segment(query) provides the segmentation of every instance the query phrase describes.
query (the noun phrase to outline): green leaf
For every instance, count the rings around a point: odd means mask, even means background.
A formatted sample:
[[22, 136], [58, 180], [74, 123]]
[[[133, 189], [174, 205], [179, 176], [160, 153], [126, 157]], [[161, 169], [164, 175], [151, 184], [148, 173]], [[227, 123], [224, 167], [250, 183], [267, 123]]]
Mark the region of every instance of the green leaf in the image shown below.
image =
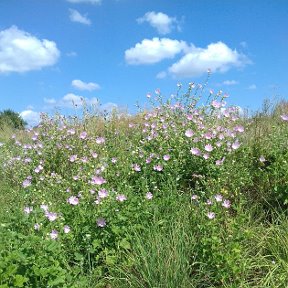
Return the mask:
[[129, 242], [126, 238], [125, 238], [121, 240], [119, 244], [119, 246], [127, 250], [132, 248], [131, 247], [131, 246]]
[[17, 274], [15, 277], [14, 284], [16, 287], [22, 287], [24, 286], [24, 282], [25, 284], [29, 279], [25, 277], [24, 277], [21, 275]]

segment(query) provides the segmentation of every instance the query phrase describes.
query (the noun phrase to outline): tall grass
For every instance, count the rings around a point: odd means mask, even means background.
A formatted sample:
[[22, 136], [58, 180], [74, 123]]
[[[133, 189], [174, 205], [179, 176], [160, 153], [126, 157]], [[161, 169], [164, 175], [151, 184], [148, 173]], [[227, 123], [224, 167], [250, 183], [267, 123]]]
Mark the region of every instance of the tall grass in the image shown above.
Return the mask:
[[287, 144], [288, 128], [286, 118], [287, 111], [285, 102], [247, 119], [239, 117], [237, 109], [232, 107], [224, 108], [224, 95], [209, 95], [207, 106], [200, 106], [195, 85], [191, 84], [187, 92], [181, 96], [179, 91], [175, 98], [165, 101], [157, 91], [152, 108], [133, 117], [125, 115], [91, 115], [84, 113], [84, 119], [68, 119], [58, 116], [53, 119], [47, 119], [37, 128], [21, 133], [7, 130], [0, 132], [0, 169], [0, 234], [0, 287], [136, 287], [172, 287], [240, 287], [288, 287], [288, 222], [287, 218], [288, 190], [288, 153]]

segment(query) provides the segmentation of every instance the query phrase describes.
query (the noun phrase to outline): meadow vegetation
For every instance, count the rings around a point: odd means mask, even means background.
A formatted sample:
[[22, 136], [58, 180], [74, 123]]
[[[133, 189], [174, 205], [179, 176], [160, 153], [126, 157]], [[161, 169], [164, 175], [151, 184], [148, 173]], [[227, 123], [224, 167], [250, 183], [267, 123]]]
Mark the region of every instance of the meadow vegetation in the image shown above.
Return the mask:
[[262, 112], [247, 116], [238, 107], [230, 107], [224, 93], [204, 92], [205, 85], [190, 83], [186, 92], [179, 83], [177, 93], [166, 99], [159, 90], [147, 95], [151, 108], [132, 116], [118, 113], [90, 112], [84, 108], [83, 117], [43, 116], [40, 126], [22, 132], [5, 126], [0, 132], [0, 287], [70, 287], [168, 288], [189, 287], [206, 288], [219, 287], [242, 288], [247, 287], [288, 287], [288, 154], [288, 102], [280, 102], [272, 107], [265, 106]]

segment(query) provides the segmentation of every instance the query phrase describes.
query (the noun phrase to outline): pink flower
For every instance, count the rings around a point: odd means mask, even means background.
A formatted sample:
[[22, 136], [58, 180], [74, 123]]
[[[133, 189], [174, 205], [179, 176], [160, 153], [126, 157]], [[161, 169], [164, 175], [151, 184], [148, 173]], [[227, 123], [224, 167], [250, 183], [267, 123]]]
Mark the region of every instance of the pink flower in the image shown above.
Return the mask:
[[58, 217], [57, 213], [51, 212], [47, 212], [49, 211], [45, 212], [45, 216], [47, 217], [50, 222], [51, 222], [55, 221]]
[[72, 196], [68, 198], [67, 202], [72, 205], [74, 206], [79, 204], [79, 198], [76, 197], [76, 196]]
[[205, 153], [204, 152], [203, 157], [205, 160], [209, 159], [210, 156], [209, 153]]
[[193, 115], [192, 114], [188, 114], [186, 117], [187, 119], [191, 121], [192, 119], [193, 121]]
[[151, 192], [147, 192], [145, 197], [147, 200], [151, 200], [153, 198], [153, 194]]
[[215, 200], [218, 202], [222, 202], [223, 198], [223, 196], [219, 194], [218, 194], [214, 196]]
[[77, 155], [71, 155], [69, 159], [70, 162], [75, 162], [77, 159]]
[[215, 213], [213, 212], [209, 212], [208, 211], [207, 216], [209, 219], [214, 219], [215, 217]]
[[108, 197], [108, 191], [105, 189], [100, 189], [98, 192], [99, 199], [100, 197], [101, 199], [104, 198]]
[[116, 200], [120, 202], [123, 202], [127, 200], [127, 198], [124, 194], [120, 194], [116, 196]]
[[209, 198], [206, 202], [207, 205], [212, 205], [213, 203]]
[[99, 176], [93, 176], [91, 182], [92, 184], [101, 185], [105, 183], [106, 183], [106, 181], [103, 177]]
[[65, 234], [69, 233], [71, 230], [69, 226], [67, 225], [66, 224], [63, 228]]
[[22, 184], [23, 187], [25, 188], [31, 186], [31, 180], [27, 179], [25, 179]]
[[159, 164], [155, 165], [154, 165], [153, 169], [156, 171], [160, 171], [159, 172], [163, 170], [163, 166]]
[[98, 157], [98, 154], [95, 152], [91, 152], [91, 154], [94, 159]]
[[98, 137], [97, 139], [96, 137], [96, 142], [97, 144], [101, 144], [105, 143], [105, 138], [103, 137]]
[[166, 154], [168, 155], [164, 155], [163, 157], [164, 161], [168, 161], [170, 159], [170, 155]]
[[288, 114], [284, 114], [286, 115], [282, 115], [280, 116], [283, 121], [288, 121]]
[[53, 241], [54, 240], [58, 238], [58, 231], [56, 230], [52, 230], [52, 232], [50, 233], [50, 237]]
[[221, 108], [222, 107], [222, 103], [220, 102], [218, 102], [214, 100], [214, 101], [211, 102], [211, 106], [213, 106], [215, 108]]
[[140, 165], [136, 164], [133, 164], [132, 167], [134, 171], [139, 172], [141, 171], [141, 169]]
[[228, 209], [229, 207], [230, 209], [231, 204], [229, 200], [224, 200], [222, 204], [222, 206]]
[[206, 144], [208, 145], [205, 145], [204, 149], [208, 152], [214, 151], [213, 150], [213, 146], [210, 144]]
[[101, 227], [102, 228], [106, 226], [106, 220], [103, 218], [98, 218], [96, 222], [98, 227]]
[[232, 146], [232, 149], [236, 150], [237, 149], [240, 147], [240, 143], [237, 141], [236, 141], [232, 144], [231, 148]]
[[225, 157], [224, 157], [220, 160], [216, 160], [215, 164], [218, 166], [222, 165], [225, 159]]
[[190, 129], [189, 129], [185, 131], [185, 136], [189, 138], [191, 138], [194, 134], [194, 132]]
[[193, 155], [200, 156], [201, 154], [201, 153], [200, 149], [196, 148], [191, 148], [190, 151]]
[[83, 131], [82, 133], [81, 131], [79, 138], [83, 140], [87, 137], [87, 132]]
[[194, 194], [194, 195], [191, 196], [191, 200], [197, 200], [199, 197], [198, 196]]
[[244, 127], [240, 125], [236, 126], [235, 125], [234, 131], [242, 133], [243, 131], [244, 133]]
[[42, 165], [38, 165], [35, 169], [34, 171], [35, 173], [39, 173], [43, 170], [43, 166]]

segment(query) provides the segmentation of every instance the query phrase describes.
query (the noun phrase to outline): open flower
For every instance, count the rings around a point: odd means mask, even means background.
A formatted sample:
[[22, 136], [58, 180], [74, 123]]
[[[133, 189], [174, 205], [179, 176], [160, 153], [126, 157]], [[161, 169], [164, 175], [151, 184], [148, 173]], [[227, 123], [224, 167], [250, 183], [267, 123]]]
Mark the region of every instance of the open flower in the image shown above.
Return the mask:
[[79, 198], [76, 197], [76, 196], [73, 196], [69, 197], [67, 201], [69, 204], [74, 205], [74, 206], [79, 204]]
[[50, 222], [51, 222], [55, 221], [58, 217], [57, 213], [51, 212], [47, 212], [49, 211], [45, 212], [45, 216], [47, 217]]
[[92, 184], [101, 185], [105, 183], [106, 183], [106, 181], [103, 177], [99, 176], [93, 176], [91, 182]]
[[147, 192], [145, 196], [145, 197], [147, 200], [151, 200], [153, 198], [153, 194], [151, 192]]
[[214, 219], [215, 217], [215, 213], [213, 212], [209, 212], [208, 211], [207, 216], [209, 219]]
[[56, 240], [58, 237], [58, 231], [56, 230], [52, 230], [50, 234], [50, 238], [53, 240]]
[[189, 129], [185, 131], [185, 136], [189, 138], [191, 138], [194, 134], [194, 132], [190, 129]]
[[127, 200], [127, 198], [124, 194], [120, 194], [116, 196], [116, 200], [120, 202], [123, 202]]
[[106, 226], [107, 224], [105, 219], [103, 218], [98, 218], [96, 222], [98, 227], [101, 227], [102, 228]]
[[63, 228], [65, 234], [69, 233], [71, 230], [71, 228], [67, 225], [66, 224]]
[[280, 116], [283, 121], [288, 121], [288, 114], [284, 114], [286, 115], [282, 115]]

